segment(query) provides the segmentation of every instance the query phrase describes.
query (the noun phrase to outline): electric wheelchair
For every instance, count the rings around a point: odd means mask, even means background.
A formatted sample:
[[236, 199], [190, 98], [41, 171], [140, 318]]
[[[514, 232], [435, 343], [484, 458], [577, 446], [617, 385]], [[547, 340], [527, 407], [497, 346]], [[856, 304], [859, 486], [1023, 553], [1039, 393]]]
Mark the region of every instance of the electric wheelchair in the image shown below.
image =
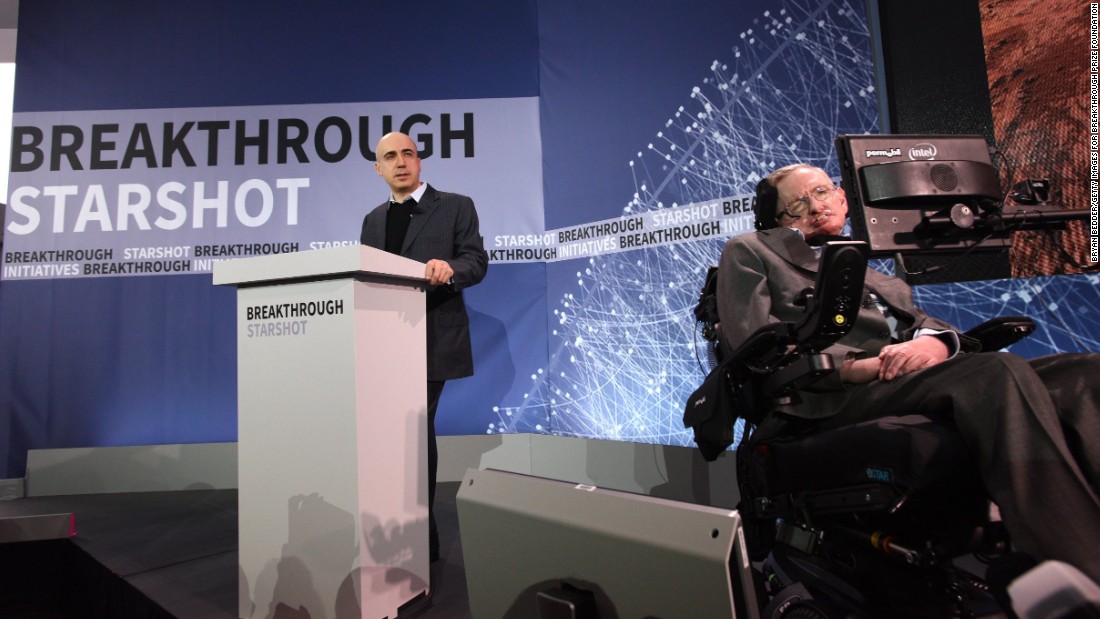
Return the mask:
[[[975, 575], [956, 566], [959, 558], [975, 556], [984, 561], [1009, 556], [1007, 534], [991, 513], [991, 505], [962, 440], [952, 426], [926, 416], [900, 415], [818, 432], [809, 423], [791, 419], [786, 427], [775, 427], [780, 417], [768, 413], [835, 370], [831, 356], [820, 352], [848, 332], [859, 310], [866, 264], [866, 245], [858, 242], [836, 242], [825, 245], [815, 289], [805, 291], [806, 311], [800, 322], [771, 324], [759, 330], [730, 355], [721, 359], [686, 404], [684, 424], [692, 429], [703, 457], [712, 461], [733, 442], [733, 422], [744, 418], [746, 427], [736, 451], [741, 513], [764, 617], [1005, 617], [1000, 609], [1009, 607], [1006, 599]], [[1026, 317], [997, 318], [969, 331], [988, 350], [998, 350], [1029, 334], [1036, 326]], [[713, 267], [695, 310], [705, 338], [713, 343], [719, 339]]]

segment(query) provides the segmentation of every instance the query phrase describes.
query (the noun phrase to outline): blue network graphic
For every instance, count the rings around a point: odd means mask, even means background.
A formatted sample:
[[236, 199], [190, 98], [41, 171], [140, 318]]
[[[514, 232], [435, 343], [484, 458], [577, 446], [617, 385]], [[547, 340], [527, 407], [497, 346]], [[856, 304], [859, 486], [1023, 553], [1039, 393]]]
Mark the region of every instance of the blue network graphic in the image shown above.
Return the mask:
[[[786, 2], [780, 10], [766, 12], [736, 37], [728, 60], [715, 60], [697, 87], [629, 164], [637, 190], [623, 208], [623, 216], [724, 198], [750, 196], [759, 178], [779, 166], [798, 161], [815, 164], [840, 177], [833, 144], [837, 134], [878, 132], [877, 105], [868, 29], [862, 1]], [[718, 262], [723, 241], [703, 240], [556, 263], [554, 269], [575, 268], [575, 289], [563, 293], [552, 310], [549, 366], [531, 372], [529, 390], [519, 405], [497, 407], [487, 433], [533, 432], [567, 436], [690, 446], [695, 443], [682, 425], [683, 403], [706, 375], [708, 351], [692, 315], [707, 267]], [[1051, 351], [1096, 349], [1096, 328], [1097, 277], [1066, 277], [930, 286], [918, 291], [917, 299], [930, 313], [966, 329], [994, 315], [1027, 314], [1042, 322], [1052, 313], [1060, 318], [1055, 330], [1043, 329], [1015, 351], [1029, 357]], [[732, 235], [752, 229], [750, 213], [726, 222]]]
[[[863, 133], [877, 130], [877, 114], [868, 29], [861, 1], [790, 2], [755, 19], [748, 29], [734, 35], [729, 57], [701, 68], [702, 80], [630, 163], [637, 191], [622, 208], [625, 215], [749, 194], [760, 177], [778, 165], [802, 160], [837, 172], [832, 142], [838, 133]], [[717, 262], [722, 242], [708, 240], [607, 255], [553, 265], [576, 270], [576, 288], [560, 297], [551, 317], [551, 356], [548, 367], [532, 372], [530, 390], [519, 405], [498, 407], [488, 433], [528, 432], [680, 445], [690, 445], [690, 435], [682, 427], [682, 403], [704, 376], [706, 350], [691, 316], [707, 266]], [[733, 228], [751, 230], [751, 219], [742, 216]]]
[[1038, 325], [1036, 332], [1010, 347], [1010, 351], [1026, 358], [1061, 352], [1090, 352], [1100, 350], [1100, 318], [1096, 309], [1100, 306], [1100, 274], [1056, 276], [921, 286], [914, 289], [914, 297], [919, 306], [931, 315], [937, 316], [963, 329], [968, 329], [992, 317], [1022, 315], [1032, 318]]

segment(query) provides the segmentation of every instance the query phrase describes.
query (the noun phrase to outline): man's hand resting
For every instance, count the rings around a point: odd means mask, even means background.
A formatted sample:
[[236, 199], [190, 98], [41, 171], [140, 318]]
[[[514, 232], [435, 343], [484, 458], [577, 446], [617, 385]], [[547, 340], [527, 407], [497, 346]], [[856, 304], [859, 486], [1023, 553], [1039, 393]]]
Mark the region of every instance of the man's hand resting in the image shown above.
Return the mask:
[[947, 345], [936, 337], [925, 335], [909, 341], [883, 347], [877, 357], [850, 361], [843, 364], [840, 371], [842, 380], [847, 383], [858, 384], [869, 382], [875, 379], [886, 381], [935, 365], [947, 359], [949, 352]]

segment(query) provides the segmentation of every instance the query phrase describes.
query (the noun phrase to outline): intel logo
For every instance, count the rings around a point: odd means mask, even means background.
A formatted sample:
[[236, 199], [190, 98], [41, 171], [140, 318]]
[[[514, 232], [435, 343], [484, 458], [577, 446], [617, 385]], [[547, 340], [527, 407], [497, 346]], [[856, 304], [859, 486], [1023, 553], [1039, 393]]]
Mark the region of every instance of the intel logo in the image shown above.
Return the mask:
[[930, 159], [934, 159], [937, 154], [937, 149], [933, 144], [927, 143], [921, 143], [915, 145], [909, 149], [909, 157], [911, 160]]

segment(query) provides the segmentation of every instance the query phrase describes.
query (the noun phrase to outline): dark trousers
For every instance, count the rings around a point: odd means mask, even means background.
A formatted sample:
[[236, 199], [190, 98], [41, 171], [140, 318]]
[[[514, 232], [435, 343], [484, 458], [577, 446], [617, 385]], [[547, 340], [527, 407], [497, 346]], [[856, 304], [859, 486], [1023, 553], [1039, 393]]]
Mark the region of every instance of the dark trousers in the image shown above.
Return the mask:
[[887, 382], [876, 381], [850, 388], [848, 398], [835, 415], [824, 421], [825, 427], [835, 427], [878, 416], [920, 414], [942, 418], [956, 426], [964, 438], [989, 494], [997, 504], [1016, 548], [1038, 560], [1056, 559], [1072, 564], [1100, 583], [1100, 495], [1100, 354], [1059, 354], [1028, 361], [1007, 353], [960, 355], [928, 369]]
[[433, 510], [437, 478], [438, 454], [436, 440], [435, 424], [436, 410], [446, 381], [428, 381], [427, 386], [427, 446], [429, 525], [429, 548], [432, 561], [439, 557], [440, 543], [436, 521]]

